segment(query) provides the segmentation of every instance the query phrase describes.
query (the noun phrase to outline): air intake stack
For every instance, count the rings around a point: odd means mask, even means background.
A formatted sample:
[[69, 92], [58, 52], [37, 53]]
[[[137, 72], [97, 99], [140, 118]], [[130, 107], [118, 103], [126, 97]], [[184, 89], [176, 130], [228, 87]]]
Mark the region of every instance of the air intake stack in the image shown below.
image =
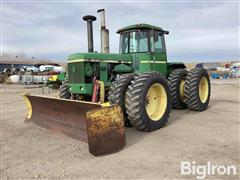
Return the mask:
[[91, 23], [97, 19], [95, 16], [89, 15], [87, 15], [82, 18], [84, 19], [82, 20], [87, 21], [87, 26], [88, 42], [88, 52], [94, 52], [93, 36], [93, 23]]

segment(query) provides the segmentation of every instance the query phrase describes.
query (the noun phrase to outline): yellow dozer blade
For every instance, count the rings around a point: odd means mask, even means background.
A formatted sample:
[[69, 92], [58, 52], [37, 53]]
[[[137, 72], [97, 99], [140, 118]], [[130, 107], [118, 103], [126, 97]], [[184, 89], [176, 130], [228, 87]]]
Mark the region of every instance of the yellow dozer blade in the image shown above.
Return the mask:
[[62, 133], [68, 136], [82, 141], [88, 143], [89, 152], [95, 156], [108, 154], [116, 152], [123, 148], [126, 144], [124, 123], [123, 118], [122, 111], [120, 107], [116, 105], [110, 106], [104, 106], [100, 104], [82, 101], [70, 100], [25, 94], [24, 96], [28, 109], [26, 120], [35, 124], [42, 127]]

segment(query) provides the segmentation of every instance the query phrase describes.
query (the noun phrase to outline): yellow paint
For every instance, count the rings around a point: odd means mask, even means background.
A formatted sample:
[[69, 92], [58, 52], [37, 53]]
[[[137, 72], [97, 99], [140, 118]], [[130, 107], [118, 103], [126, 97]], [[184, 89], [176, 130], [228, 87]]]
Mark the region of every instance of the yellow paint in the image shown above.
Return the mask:
[[102, 107], [106, 107], [111, 106], [110, 102], [106, 102], [101, 104]]
[[87, 119], [89, 123], [88, 124], [88, 133], [89, 131], [91, 135], [104, 134], [105, 132], [113, 130], [118, 133], [123, 134], [125, 133], [124, 129], [124, 124], [123, 115], [120, 107], [116, 105], [112, 106], [106, 107], [99, 109], [94, 110], [86, 112]]
[[[100, 62], [100, 60], [96, 59], [77, 59], [73, 60], [70, 60], [66, 63], [70, 63], [83, 62]], [[132, 64], [132, 61], [120, 61], [106, 60], [101, 60], [101, 62], [110, 63], [125, 63]]]
[[47, 80], [52, 81], [57, 81], [57, 75], [53, 75]]
[[161, 64], [165, 64], [167, 62], [163, 61], [140, 61], [140, 63], [152, 63]]
[[23, 95], [25, 102], [27, 106], [28, 110], [26, 118], [28, 120], [30, 120], [32, 115], [32, 106], [28, 98], [24, 95]]
[[159, 121], [163, 116], [165, 112], [167, 107], [167, 103], [168, 99], [167, 98], [167, 94], [165, 89], [161, 84], [157, 83], [156, 83], [152, 85], [148, 91], [146, 99], [146, 110], [148, 115], [151, 120], [155, 121]]
[[206, 77], [202, 77], [199, 84], [199, 96], [202, 103], [205, 103], [207, 101], [209, 92], [209, 88], [208, 81]]
[[77, 59], [73, 60], [70, 60], [66, 63], [70, 63], [83, 62], [100, 62], [100, 60], [88, 59]]
[[100, 85], [100, 103], [104, 103], [105, 99], [105, 91], [104, 82], [102, 81], [98, 81], [98, 82]]
[[184, 90], [185, 80], [182, 79], [180, 82], [179, 88], [179, 92], [181, 100], [183, 101], [184, 99], [184, 94], [185, 96]]

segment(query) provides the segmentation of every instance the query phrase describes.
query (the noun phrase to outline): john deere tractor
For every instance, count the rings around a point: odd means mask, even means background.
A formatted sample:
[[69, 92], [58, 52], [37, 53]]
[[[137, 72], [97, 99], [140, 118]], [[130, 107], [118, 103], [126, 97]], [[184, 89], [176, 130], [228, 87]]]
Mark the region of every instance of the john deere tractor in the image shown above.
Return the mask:
[[[101, 149], [108, 144], [114, 144], [115, 149], [107, 150], [107, 153], [115, 151], [125, 144], [123, 123], [126, 126], [133, 126], [137, 129], [143, 131], [152, 131], [163, 127], [167, 122], [171, 108], [178, 109], [183, 109], [188, 108], [194, 111], [203, 111], [208, 107], [210, 96], [210, 83], [208, 74], [205, 68], [195, 68], [188, 71], [183, 63], [173, 63], [167, 61], [167, 55], [165, 37], [169, 32], [164, 30], [160, 27], [147, 24], [135, 24], [118, 29], [117, 33], [120, 35], [119, 50], [119, 54], [109, 53], [109, 31], [106, 27], [105, 22], [105, 14], [104, 9], [98, 10], [101, 17], [101, 53], [95, 52], [93, 42], [93, 22], [97, 17], [89, 15], [83, 17], [83, 21], [87, 21], [88, 43], [88, 53], [76, 53], [69, 56], [68, 61], [68, 80], [64, 82], [60, 89], [59, 99], [39, 96], [25, 95], [28, 102], [28, 107], [37, 106], [34, 118], [32, 111], [28, 114], [28, 118], [45, 127], [50, 128], [54, 127], [75, 138], [84, 130], [85, 136], [85, 141], [93, 145], [89, 146], [90, 152]], [[106, 151], [94, 154], [106, 154]]]

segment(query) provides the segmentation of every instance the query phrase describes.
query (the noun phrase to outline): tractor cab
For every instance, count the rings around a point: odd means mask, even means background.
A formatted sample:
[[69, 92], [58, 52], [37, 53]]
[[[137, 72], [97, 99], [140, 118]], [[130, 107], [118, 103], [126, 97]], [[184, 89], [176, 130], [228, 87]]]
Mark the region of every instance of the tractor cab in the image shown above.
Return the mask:
[[154, 26], [147, 24], [134, 24], [136, 25], [127, 26], [118, 30], [117, 33], [121, 34], [120, 35], [119, 52], [120, 54], [139, 53], [149, 53], [147, 52], [156, 53], [166, 53], [166, 49], [165, 45], [164, 34], [168, 34], [170, 32], [166, 31], [165, 32], [162, 28], [155, 26]]

